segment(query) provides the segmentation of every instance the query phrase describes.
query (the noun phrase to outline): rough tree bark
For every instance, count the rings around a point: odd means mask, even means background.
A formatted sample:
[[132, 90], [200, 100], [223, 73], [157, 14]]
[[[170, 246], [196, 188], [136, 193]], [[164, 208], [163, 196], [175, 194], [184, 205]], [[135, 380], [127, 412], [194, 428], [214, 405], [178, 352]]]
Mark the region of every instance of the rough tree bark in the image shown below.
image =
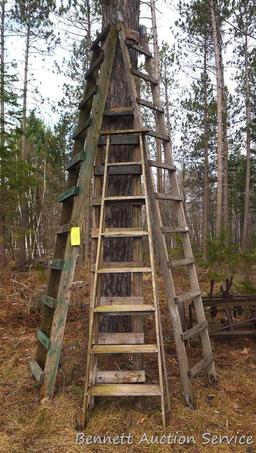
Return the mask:
[[[0, 130], [0, 186], [3, 184], [3, 153], [5, 146], [5, 90], [5, 13], [6, 13], [5, 9], [6, 1], [2, 0], [1, 3], [1, 66], [0, 71], [1, 69], [0, 79], [1, 83], [0, 92], [0, 123], [1, 121]], [[6, 254], [5, 231], [5, 219], [4, 210], [1, 206], [0, 221], [0, 267], [4, 267], [6, 264]]]
[[250, 190], [251, 156], [251, 130], [250, 132], [251, 124], [251, 110], [250, 87], [249, 75], [248, 52], [248, 36], [246, 31], [245, 38], [244, 48], [245, 70], [245, 86], [246, 94], [245, 92], [246, 122], [246, 168], [245, 185], [244, 208], [243, 228], [242, 237], [242, 248], [245, 249], [248, 247], [248, 234], [249, 212], [250, 194]]
[[209, 128], [208, 105], [207, 78], [207, 47], [208, 43], [207, 41], [207, 37], [205, 37], [204, 48], [204, 68], [203, 79], [204, 87], [203, 85], [204, 97], [204, 112], [203, 125], [204, 129], [203, 133], [204, 155], [204, 174], [203, 197], [203, 210], [202, 241], [202, 245], [203, 257], [206, 258], [207, 254], [207, 241], [209, 237], [209, 195], [210, 197], [209, 188], [209, 157], [208, 153], [209, 143]]
[[[103, 12], [103, 28], [110, 23], [115, 23], [118, 18], [118, 14], [121, 14], [126, 26], [137, 31], [139, 27], [139, 12], [140, 0], [103, 0], [102, 4]], [[120, 47], [118, 45], [116, 57], [114, 62], [112, 76], [107, 103], [107, 108], [113, 107], [130, 106], [131, 102], [129, 96], [125, 77]], [[121, 239], [111, 239], [104, 241], [104, 261], [119, 262], [126, 261], [128, 262], [133, 260], [133, 248], [132, 239], [123, 238]], [[102, 294], [106, 296], [130, 296], [132, 291], [130, 274], [117, 274], [105, 277], [102, 283]], [[107, 209], [106, 216], [106, 227], [112, 227], [119, 228], [132, 226], [134, 212], [132, 207], [120, 206], [113, 206]], [[132, 176], [112, 176], [109, 179], [108, 194], [113, 195], [131, 195], [133, 188]], [[111, 149], [111, 159], [118, 162], [131, 160], [132, 156], [132, 151], [130, 146], [116, 146]], [[132, 128], [134, 119], [125, 117], [112, 121], [104, 119], [103, 128], [112, 128], [120, 129]], [[110, 317], [113, 318], [103, 325], [104, 330], [109, 330], [117, 332], [124, 330], [130, 330], [128, 321], [123, 319], [122, 323], [114, 317]], [[135, 52], [132, 56], [132, 62], [135, 67], [137, 66], [137, 58]]]

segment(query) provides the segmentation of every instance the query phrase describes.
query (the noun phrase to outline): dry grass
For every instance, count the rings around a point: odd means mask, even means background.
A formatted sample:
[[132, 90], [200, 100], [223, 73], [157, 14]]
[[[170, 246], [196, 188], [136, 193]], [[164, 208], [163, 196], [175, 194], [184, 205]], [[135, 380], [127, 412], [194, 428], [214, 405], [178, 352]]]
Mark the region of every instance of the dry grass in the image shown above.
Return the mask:
[[[123, 433], [133, 433], [133, 445], [94, 445], [80, 446], [75, 443], [76, 435], [79, 424], [83, 394], [83, 383], [87, 310], [79, 308], [79, 301], [86, 299], [87, 287], [74, 290], [73, 301], [65, 335], [65, 341], [58, 379], [56, 395], [52, 402], [41, 400], [40, 391], [30, 376], [28, 363], [35, 347], [35, 328], [38, 323], [39, 315], [34, 303], [45, 285], [44, 275], [34, 272], [14, 275], [7, 272], [0, 279], [1, 325], [1, 355], [0, 372], [1, 394], [0, 417], [1, 428], [0, 451], [4, 453], [39, 453], [114, 452], [183, 452], [188, 451], [192, 453], [210, 451], [214, 453], [225, 452], [243, 452], [252, 453], [256, 451], [256, 446], [252, 448], [235, 446], [202, 447], [201, 442], [201, 434], [207, 431], [222, 435], [232, 435], [237, 433], [254, 436], [256, 445], [256, 392], [255, 386], [256, 376], [256, 346], [254, 340], [241, 339], [214, 342], [214, 350], [218, 374], [220, 381], [218, 387], [210, 387], [202, 376], [196, 380], [195, 387], [199, 409], [192, 413], [184, 404], [173, 342], [169, 333], [167, 313], [163, 310], [172, 410], [166, 429], [161, 428], [159, 409], [151, 397], [141, 409], [137, 408], [130, 399], [122, 399], [112, 402], [100, 401], [92, 414], [86, 432], [93, 435], [115, 435]], [[158, 435], [178, 432], [187, 435], [194, 435], [197, 441], [196, 445], [185, 446], [151, 445], [137, 445], [141, 435], [145, 432], [149, 435]], [[190, 354], [197, 359], [197, 349], [195, 345], [190, 347]]]

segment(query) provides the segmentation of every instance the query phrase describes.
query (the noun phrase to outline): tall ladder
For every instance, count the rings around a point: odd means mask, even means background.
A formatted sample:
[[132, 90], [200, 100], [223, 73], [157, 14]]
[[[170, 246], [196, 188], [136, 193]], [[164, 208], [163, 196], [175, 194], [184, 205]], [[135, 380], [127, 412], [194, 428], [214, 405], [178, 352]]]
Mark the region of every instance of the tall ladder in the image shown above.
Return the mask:
[[[71, 287], [79, 247], [72, 246], [70, 242], [70, 232], [72, 227], [82, 226], [85, 212], [89, 204], [89, 187], [99, 141], [104, 138], [100, 131], [116, 48], [118, 40], [121, 49], [134, 119], [134, 130], [119, 131], [119, 134], [133, 134], [138, 133], [143, 143], [140, 147], [144, 154], [143, 165], [144, 184], [147, 195], [150, 216], [153, 221], [151, 225], [154, 244], [158, 253], [161, 273], [163, 277], [175, 342], [185, 398], [188, 405], [194, 407], [191, 379], [202, 369], [206, 369], [211, 383], [215, 382], [216, 375], [207, 325], [203, 308], [194, 259], [191, 247], [182, 200], [177, 179], [176, 169], [173, 163], [170, 142], [165, 125], [164, 112], [160, 105], [159, 99], [158, 82], [150, 72], [152, 56], [145, 44], [136, 32], [126, 29], [120, 21], [116, 26], [107, 27], [92, 46], [93, 54], [92, 63], [88, 73], [88, 81], [84, 100], [81, 106], [80, 123], [75, 139], [73, 158], [69, 167], [68, 189], [61, 198], [63, 205], [60, 230], [57, 235], [55, 254], [51, 264], [51, 272], [47, 295], [43, 298], [44, 312], [42, 323], [37, 335], [38, 341], [36, 360], [31, 363], [32, 373], [44, 387], [45, 397], [53, 395], [68, 307]], [[189, 367], [186, 346], [187, 340], [197, 335], [201, 338], [203, 359], [193, 367]], [[174, 284], [173, 270], [183, 266], [187, 267], [189, 275], [190, 291], [177, 297]], [[182, 304], [191, 300], [194, 301], [197, 319], [195, 326], [188, 330], [182, 327], [180, 315]], [[175, 261], [169, 258], [166, 234], [181, 234], [184, 258]], [[153, 171], [153, 167], [167, 171], [171, 186], [171, 193], [155, 193]], [[159, 200], [165, 200], [174, 202], [172, 218], [177, 218], [177, 226], [163, 226]], [[154, 161], [150, 159], [146, 137], [154, 137], [163, 144], [163, 159]], [[139, 99], [135, 78], [140, 78], [150, 83], [153, 96], [153, 103]], [[145, 56], [149, 71], [145, 73], [131, 67], [129, 48]], [[143, 121], [140, 108], [142, 104], [156, 113], [156, 131], [143, 128]], [[89, 384], [97, 383], [97, 374], [90, 373], [92, 356], [95, 367], [97, 363], [94, 352], [91, 348], [87, 367], [86, 388], [90, 388]], [[85, 397], [86, 409], [88, 401], [93, 405], [94, 395], [88, 390]], [[161, 324], [156, 321], [159, 332], [160, 350], [157, 346], [158, 361], [161, 347]], [[90, 333], [92, 338], [94, 316], [91, 315]], [[91, 311], [94, 310], [95, 296], [91, 300]], [[104, 50], [98, 44], [106, 39]], [[110, 132], [106, 135], [111, 138], [117, 131]], [[104, 171], [104, 179], [107, 183], [107, 173]], [[102, 236], [97, 239], [102, 245]], [[134, 269], [129, 271], [136, 277], [137, 273], [133, 273]], [[81, 140], [81, 131], [83, 131], [83, 140]], [[165, 362], [162, 356], [162, 368]], [[106, 199], [103, 204], [111, 201]], [[107, 169], [112, 167], [107, 163]], [[163, 398], [161, 392], [161, 405]], [[100, 63], [101, 68], [98, 74]]]
[[[109, 132], [102, 132], [106, 139], [106, 144], [103, 181], [99, 221], [99, 225], [96, 231], [97, 243], [97, 248], [93, 282], [91, 293], [88, 348], [85, 384], [84, 419], [85, 423], [88, 408], [93, 406], [94, 396], [160, 396], [161, 405], [162, 421], [165, 427], [165, 417], [164, 384], [166, 389], [168, 409], [170, 403], [162, 334], [158, 299], [157, 295], [155, 263], [152, 233], [152, 220], [150, 214], [149, 202], [145, 177], [144, 131], [130, 129], [125, 131], [119, 130]], [[102, 297], [100, 280], [105, 274], [150, 274], [152, 281], [152, 304], [143, 303], [143, 297]], [[132, 371], [126, 370], [100, 371], [98, 365], [99, 357], [105, 355], [128, 354], [152, 354], [157, 355], [158, 369], [158, 384], [140, 384], [145, 381], [145, 370]], [[125, 237], [132, 239], [140, 239], [147, 238], [149, 247], [149, 266], [137, 262], [127, 263], [120, 262], [116, 263], [103, 262], [104, 240]], [[133, 316], [153, 316], [155, 327], [155, 344], [144, 344], [144, 333], [117, 333], [103, 334], [99, 333], [99, 317], [125, 315]], [[105, 219], [106, 207], [114, 203], [124, 205], [135, 203], [145, 204], [146, 229], [134, 228], [106, 228]], [[108, 195], [108, 182], [111, 169], [125, 169], [134, 167], [141, 170], [139, 174], [142, 179], [142, 193], [138, 195], [112, 196]], [[140, 161], [114, 162], [110, 159], [112, 135], [128, 135], [139, 136]]]

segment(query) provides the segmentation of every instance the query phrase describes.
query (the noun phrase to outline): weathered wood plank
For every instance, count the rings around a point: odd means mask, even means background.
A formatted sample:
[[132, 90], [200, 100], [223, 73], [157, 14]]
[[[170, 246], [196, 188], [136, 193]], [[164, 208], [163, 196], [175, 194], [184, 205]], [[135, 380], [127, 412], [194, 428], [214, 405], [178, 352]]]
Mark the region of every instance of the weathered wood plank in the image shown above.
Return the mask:
[[44, 377], [45, 377], [44, 373], [42, 369], [39, 365], [36, 360], [32, 359], [31, 361], [30, 359], [29, 365], [31, 372], [33, 376], [40, 385], [42, 385], [44, 381]]
[[[130, 135], [129, 134], [123, 135], [118, 134], [116, 135], [112, 135], [111, 138], [111, 145], [134, 145], [138, 145], [139, 141], [139, 137], [138, 134]], [[106, 144], [106, 140], [107, 140], [106, 136], [100, 136], [99, 138], [98, 145], [101, 146], [105, 146]]]
[[163, 162], [152, 160], [150, 160], [148, 161], [150, 166], [154, 166], [154, 167], [163, 169], [165, 170], [176, 171], [176, 166]]
[[164, 113], [164, 109], [159, 105], [157, 105], [153, 103], [146, 100], [140, 99], [142, 98], [137, 97], [137, 103], [151, 109], [156, 111], [157, 112], [162, 114]]
[[57, 304], [57, 300], [54, 298], [47, 295], [43, 295], [40, 300], [41, 303], [48, 306], [49, 307], [54, 309], [55, 308]]
[[[121, 165], [115, 164], [111, 164], [111, 166], [109, 166], [109, 175], [119, 175], [117, 176], [124, 175], [138, 175], [138, 176], [142, 174], [142, 168], [140, 163], [132, 163], [128, 164]], [[95, 176], [102, 176], [104, 173], [104, 167], [105, 166], [101, 165], [95, 167], [95, 171], [94, 172]]]
[[194, 326], [190, 329], [182, 333], [182, 337], [183, 341], [184, 341], [190, 338], [200, 334], [200, 333], [208, 327], [208, 322], [206, 321], [202, 321], [204, 322], [198, 323], [198, 324]]
[[91, 396], [161, 396], [160, 386], [151, 384], [98, 384], [93, 386], [88, 389], [88, 394]]
[[206, 368], [210, 366], [213, 361], [213, 356], [211, 353], [209, 356], [201, 360], [201, 361], [188, 371], [188, 374], [190, 378], [192, 378], [196, 376], [199, 372]]
[[85, 157], [85, 151], [81, 151], [73, 157], [67, 165], [65, 169], [67, 171], [69, 171], [75, 166], [83, 161], [84, 161]]
[[162, 233], [168, 234], [169, 233], [175, 234], [178, 233], [187, 233], [189, 232], [189, 228], [187, 226], [181, 227], [172, 227], [162, 226], [161, 229]]
[[139, 78], [143, 78], [142, 79], [155, 85], [158, 85], [158, 81], [154, 78], [134, 68], [132, 68], [131, 71], [132, 74]]
[[59, 199], [59, 202], [62, 203], [69, 200], [69, 199], [78, 195], [80, 190], [78, 186], [73, 186], [68, 189], [63, 193], [61, 195]]
[[99, 67], [104, 60], [104, 53], [102, 52], [96, 60], [90, 67], [88, 70], [85, 74], [85, 79], [88, 80], [91, 76], [95, 70], [96, 69]]
[[44, 347], [48, 350], [49, 350], [50, 346], [50, 340], [44, 332], [39, 329], [37, 331], [37, 338]]
[[191, 265], [195, 263], [195, 258], [193, 257], [189, 257], [191, 258], [185, 258], [174, 260], [173, 259], [170, 263], [169, 261], [169, 267], [172, 268], [182, 266]]
[[156, 191], [155, 196], [155, 198], [158, 199], [164, 200], [168, 201], [168, 200], [172, 201], [176, 201], [179, 202], [183, 201], [183, 197], [180, 195], [169, 194], [163, 193], [157, 193]]
[[97, 37], [92, 44], [90, 50], [93, 51], [97, 48], [98, 44], [106, 40], [108, 34], [110, 30], [110, 25], [108, 25], [101, 31], [103, 32], [99, 33]]
[[183, 303], [192, 300], [197, 297], [201, 296], [201, 292], [200, 289], [197, 291], [192, 291], [179, 296], [176, 296], [175, 298], [175, 302], [178, 303]]
[[48, 263], [48, 268], [50, 269], [62, 271], [64, 269], [65, 261], [66, 260], [60, 259], [52, 259], [54, 260], [49, 260]]
[[120, 107], [118, 108], [114, 108], [109, 110], [105, 110], [104, 113], [104, 117], [111, 117], [129, 116], [133, 116], [134, 114], [133, 109], [130, 107]]
[[131, 134], [148, 133], [150, 129], [146, 128], [138, 128], [136, 129], [122, 129], [110, 130], [106, 130], [100, 131], [100, 133], [102, 136], [107, 135], [126, 135]]
[[147, 304], [137, 304], [135, 305], [129, 304], [127, 305], [100, 305], [95, 307], [94, 312], [99, 313], [124, 313], [141, 312], [145, 313], [146, 312], [155, 312], [155, 308], [153, 305]]
[[[135, 229], [137, 228], [123, 228], [117, 229], [111, 228], [113, 229], [108, 228], [110, 229], [105, 229], [105, 230], [102, 234], [102, 236], [107, 237], [131, 237], [131, 238], [135, 237], [139, 237], [148, 236], [148, 231], [140, 230]], [[99, 235], [99, 230], [95, 228], [92, 230], [91, 237], [96, 239]]]
[[152, 137], [157, 138], [166, 142], [170, 142], [170, 139], [169, 135], [165, 134], [152, 130], [151, 130], [146, 134]]
[[126, 43], [129, 48], [131, 48], [141, 54], [144, 55], [148, 58], [152, 58], [153, 56], [151, 52], [146, 48], [143, 46], [138, 45], [134, 43], [132, 43], [127, 40], [126, 39]]
[[79, 104], [78, 108], [80, 109], [78, 110], [82, 110], [82, 109], [87, 106], [88, 101], [90, 101], [92, 97], [96, 94], [98, 88], [96, 84], [92, 89], [86, 96]]
[[86, 132], [89, 127], [90, 127], [91, 123], [91, 118], [89, 118], [83, 126], [73, 135], [72, 139], [75, 140], [86, 137]]
[[158, 351], [157, 345], [153, 344], [145, 344], [141, 345], [96, 345], [92, 346], [91, 351], [92, 353], [101, 354], [107, 354], [126, 353], [130, 354], [135, 353], [157, 353]]
[[145, 382], [146, 379], [144, 370], [141, 370], [137, 371], [97, 371], [96, 374], [96, 384], [100, 384], [129, 383], [140, 383]]
[[101, 306], [102, 305], [121, 304], [127, 305], [130, 304], [143, 304], [144, 299], [140, 296], [121, 297], [117, 297], [110, 296], [106, 297], [101, 297], [99, 301]]

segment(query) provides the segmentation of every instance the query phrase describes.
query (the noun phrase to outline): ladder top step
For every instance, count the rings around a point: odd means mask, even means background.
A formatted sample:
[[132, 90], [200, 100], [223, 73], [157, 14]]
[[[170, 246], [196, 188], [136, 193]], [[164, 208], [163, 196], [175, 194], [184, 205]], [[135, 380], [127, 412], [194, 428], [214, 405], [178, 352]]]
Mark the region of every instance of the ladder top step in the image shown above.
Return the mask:
[[144, 312], [142, 313], [149, 312], [154, 312], [156, 308], [152, 305], [144, 304], [137, 304], [135, 305], [100, 305], [95, 307], [94, 311], [97, 313], [109, 313], [118, 312], [122, 313], [137, 312]]
[[172, 260], [169, 264], [169, 267], [172, 268], [182, 266], [191, 265], [195, 263], [195, 258], [193, 257], [188, 257], [190, 258], [185, 258], [176, 260]]
[[[146, 231], [129, 228], [116, 228], [118, 229], [111, 228], [107, 228], [101, 235], [104, 237], [140, 237], [147, 236], [149, 233]], [[91, 237], [96, 239], [99, 235], [99, 229], [93, 229], [92, 232]]]
[[111, 135], [120, 134], [118, 135], [125, 134], [133, 134], [144, 133], [148, 133], [149, 131], [149, 129], [147, 128], [140, 128], [136, 129], [128, 129], [110, 130], [104, 130], [100, 131], [100, 134], [104, 136], [105, 135]]
[[91, 396], [161, 396], [161, 391], [159, 385], [147, 384], [97, 384], [88, 388], [88, 394]]
[[92, 346], [91, 351], [93, 353], [102, 354], [129, 353], [127, 354], [134, 353], [157, 353], [158, 351], [157, 345], [153, 344], [139, 344], [131, 345], [133, 344], [130, 344], [126, 345], [96, 345]]

